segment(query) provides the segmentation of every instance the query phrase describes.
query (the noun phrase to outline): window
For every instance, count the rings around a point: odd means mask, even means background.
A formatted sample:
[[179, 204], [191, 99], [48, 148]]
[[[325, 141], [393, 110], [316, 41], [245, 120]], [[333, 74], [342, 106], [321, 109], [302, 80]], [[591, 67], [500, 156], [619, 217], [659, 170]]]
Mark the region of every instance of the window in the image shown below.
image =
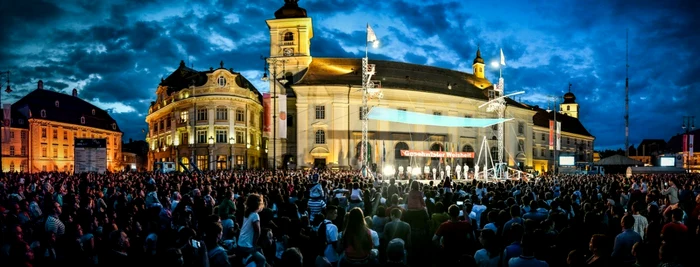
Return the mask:
[[68, 150], [69, 149], [65, 148], [63, 150], [63, 158], [68, 158]]
[[492, 131], [493, 129], [494, 131], [498, 130], [498, 124], [493, 124], [495, 125], [492, 125], [491, 129], [492, 127]]
[[524, 150], [524, 142], [523, 140], [519, 140], [518, 145], [518, 151], [521, 152]]
[[187, 144], [189, 143], [189, 139], [188, 134], [187, 132], [183, 132], [182, 134], [181, 132], [180, 143], [181, 144]]
[[199, 109], [197, 112], [197, 120], [200, 121], [208, 120], [208, 118], [207, 109]]
[[180, 114], [180, 123], [186, 123], [188, 120], [188, 111], [181, 111]]
[[159, 128], [158, 126], [159, 130], [163, 131], [164, 130], [165, 130], [164, 124], [164, 120], [161, 120], [159, 123]]
[[520, 134], [524, 134], [524, 123], [520, 122], [519, 124], [518, 122], [518, 133]]
[[315, 118], [318, 119], [325, 119], [325, 106], [316, 106], [315, 109]]
[[533, 142], [536, 137], [536, 135], [534, 131], [532, 133], [532, 138]]
[[10, 162], [9, 170], [10, 172], [14, 172], [14, 168], [15, 168], [14, 162]]
[[42, 165], [42, 172], [46, 172], [47, 170], [47, 169], [46, 165]]
[[315, 143], [318, 144], [324, 144], [326, 143], [325, 138], [325, 132], [322, 130], [317, 130], [315, 134]]
[[10, 156], [14, 156], [15, 154], [15, 148], [14, 146], [10, 146]]
[[543, 147], [540, 151], [540, 155], [541, 157], [545, 157], [545, 150]]
[[85, 118], [83, 115], [80, 120], [81, 122], [81, 124], [85, 124]]
[[360, 120], [364, 120], [366, 112], [367, 109], [363, 108], [365, 107], [359, 107], [359, 118]]
[[21, 140], [25, 140], [26, 138], [26, 132], [21, 132]]
[[58, 139], [58, 131], [57, 129], [53, 129], [52, 132], [52, 138], [54, 139]]
[[498, 161], [498, 148], [494, 146], [495, 147], [491, 147], [490, 152], [491, 156], [493, 160], [494, 161]]
[[54, 145], [52, 149], [53, 154], [52, 155], [53, 158], [57, 158], [58, 156], [58, 146], [56, 145]]
[[40, 112], [41, 118], [46, 118], [46, 110], [42, 109]]
[[[171, 118], [169, 117], [167, 118], [166, 119], [166, 129], [170, 129], [171, 127]], [[116, 129], [116, 124], [113, 124], [113, 129]]]
[[570, 144], [570, 138], [567, 137], [567, 144]]
[[41, 138], [46, 138], [47, 136], [47, 130], [46, 128], [42, 128], [41, 131]]
[[442, 116], [442, 113], [438, 111], [434, 111], [433, 114], [433, 115], [438, 116]]
[[236, 131], [236, 143], [239, 144], [245, 144], [245, 135], [243, 131]]
[[544, 141], [545, 141], [545, 136], [544, 132], [541, 136], [541, 140]]
[[404, 142], [398, 142], [395, 146], [395, 153], [394, 158], [397, 159], [406, 159], [409, 157], [407, 156], [402, 156], [401, 154], [401, 150], [409, 150], [409, 146]]
[[570, 111], [570, 106], [566, 105], [568, 106], [566, 107], [567, 111]]
[[407, 109], [405, 108], [400, 108], [397, 110], [402, 111], [407, 111]]
[[67, 130], [64, 130], [63, 133], [63, 140], [67, 140], [68, 138], [68, 134]]
[[207, 140], [206, 135], [207, 131], [205, 130], [197, 130], [197, 143], [207, 143]]
[[116, 140], [116, 137], [113, 137], [113, 141], [116, 147], [117, 146], [118, 148], [118, 144]]
[[227, 130], [216, 130], [216, 142], [219, 143], [228, 143], [227, 136]]
[[218, 80], [218, 84], [220, 87], [224, 87], [226, 85], [226, 81], [225, 77], [221, 76], [219, 76]]
[[42, 144], [41, 147], [41, 157], [47, 157], [47, 146], [46, 144]]
[[55, 107], [59, 107], [59, 102], [57, 99], [55, 102]]
[[208, 170], [208, 155], [197, 155], [197, 165], [200, 170]]
[[244, 163], [244, 157], [240, 155], [236, 155], [236, 160], [235, 158], [236, 165], [243, 165]]
[[236, 122], [244, 122], [245, 118], [245, 114], [243, 110], [238, 109], [237, 111], [236, 109]]
[[13, 139], [15, 138], [15, 134], [14, 131], [11, 131], [10, 134], [10, 138]]
[[288, 115], [287, 118], [287, 126], [289, 127], [293, 127], [294, 125], [294, 117], [292, 115]]
[[286, 32], [284, 35], [284, 41], [293, 41], [294, 39], [294, 34], [291, 32]]
[[22, 146], [21, 149], [21, 156], [26, 156], [26, 147]]
[[91, 113], [93, 116], [96, 114], [96, 110], [94, 109], [93, 110], [92, 108]]
[[216, 111], [216, 120], [228, 120], [228, 112], [227, 108], [217, 108]]

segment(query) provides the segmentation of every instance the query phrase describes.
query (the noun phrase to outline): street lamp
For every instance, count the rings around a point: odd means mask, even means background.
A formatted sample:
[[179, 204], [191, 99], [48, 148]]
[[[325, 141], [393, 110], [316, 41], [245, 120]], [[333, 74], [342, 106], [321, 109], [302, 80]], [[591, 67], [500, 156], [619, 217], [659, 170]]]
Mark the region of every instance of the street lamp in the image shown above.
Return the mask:
[[234, 169], [233, 167], [235, 163], [235, 159], [234, 154], [233, 147], [235, 143], [235, 139], [233, 136], [229, 138], [230, 150], [230, 169]]
[[276, 170], [276, 156], [277, 122], [277, 92], [277, 82], [281, 83], [283, 86], [287, 83], [287, 79], [278, 79], [277, 67], [278, 63], [282, 63], [282, 74], [286, 73], [285, 72], [285, 66], [286, 60], [282, 59], [273, 58], [269, 58], [261, 56], [261, 59], [265, 60], [266, 65], [262, 79], [264, 81], [270, 81], [267, 73], [269, 69], [268, 65], [273, 64], [272, 76], [273, 78], [273, 93], [271, 97], [273, 98], [273, 105], [272, 109], [273, 119], [273, 158], [273, 170]]
[[[685, 158], [685, 165], [688, 172], [692, 171], [690, 167], [690, 149], [692, 149], [692, 144], [690, 138], [690, 134], [689, 136], [690, 131], [694, 130], [695, 128], [694, 121], [695, 123], [695, 116], [683, 116], [683, 120], [682, 129], [686, 130], [684, 135], [683, 136], [685, 145], [686, 144], [688, 144], [687, 147], [683, 147], [683, 150], [687, 150], [688, 151], [683, 151]], [[684, 153], [688, 153], [687, 155]]]
[[208, 167], [209, 170], [213, 170], [214, 169], [212, 166], [213, 158], [213, 150], [214, 140], [213, 136], [210, 136], [208, 140], [209, 147], [208, 145], [209, 154]]
[[553, 123], [554, 131], [553, 131], [555, 136], [553, 137], [550, 136], [550, 140], [554, 140], [553, 149], [553, 164], [554, 162], [553, 173], [556, 174], [557, 172], [557, 139], [558, 135], [557, 128], [557, 121], [556, 116], [558, 112], [557, 107], [558, 103], [557, 102], [557, 97], [554, 96], [550, 96], [550, 101], [551, 101], [553, 105], [551, 110], [547, 110], [547, 112], [553, 112]]

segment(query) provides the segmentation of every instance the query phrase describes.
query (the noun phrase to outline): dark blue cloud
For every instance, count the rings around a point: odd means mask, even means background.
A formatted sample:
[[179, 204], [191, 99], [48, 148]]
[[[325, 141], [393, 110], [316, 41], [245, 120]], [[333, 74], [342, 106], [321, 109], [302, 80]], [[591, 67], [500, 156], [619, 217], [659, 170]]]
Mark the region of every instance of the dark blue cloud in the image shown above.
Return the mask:
[[[527, 2], [512, 0], [487, 3], [468, 1], [422, 1], [400, 0], [372, 1], [332, 0], [301, 0], [300, 4], [313, 19], [315, 36], [311, 42], [312, 55], [319, 57], [359, 57], [364, 55], [365, 23], [371, 23], [381, 40], [381, 48], [369, 50], [371, 59], [395, 60], [469, 71], [478, 45], [487, 64], [498, 59], [502, 48], [508, 64], [503, 72], [507, 91], [526, 90], [523, 101], [547, 107], [547, 96], [562, 96], [571, 82], [581, 108], [580, 118], [596, 137], [596, 148], [619, 148], [624, 142], [625, 29], [629, 29], [630, 125], [630, 144], [637, 144], [644, 138], [667, 138], [680, 131], [681, 117], [685, 115], [700, 115], [700, 106], [697, 105], [700, 69], [695, 59], [700, 58], [700, 20], [695, 14], [700, 8], [699, 1], [591, 1], [579, 3], [540, 0]], [[222, 59], [227, 67], [259, 77], [264, 66], [259, 56], [269, 54], [269, 35], [265, 20], [274, 18], [274, 12], [283, 5], [283, 0], [239, 1], [228, 0], [200, 1], [127, 0], [114, 4], [109, 1], [78, 1], [73, 3], [37, 1], [0, 1], [0, 44], [0, 70], [11, 70], [15, 93], [2, 99], [13, 101], [35, 88], [37, 79], [44, 80], [46, 88], [70, 93], [71, 88], [77, 88], [83, 98], [104, 104], [119, 123], [127, 138], [144, 139], [140, 129], [146, 127], [143, 116], [161, 78], [167, 76], [183, 59], [197, 69], [215, 68]], [[488, 67], [488, 78], [495, 81], [499, 70]], [[127, 113], [117, 103], [136, 110]]]

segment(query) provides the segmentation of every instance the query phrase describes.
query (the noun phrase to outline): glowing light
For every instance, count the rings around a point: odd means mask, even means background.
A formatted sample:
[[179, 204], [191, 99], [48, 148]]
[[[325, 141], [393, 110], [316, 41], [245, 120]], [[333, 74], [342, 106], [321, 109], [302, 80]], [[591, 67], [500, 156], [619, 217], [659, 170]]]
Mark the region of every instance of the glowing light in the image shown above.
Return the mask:
[[376, 40], [372, 43], [372, 47], [374, 48], [378, 48], [379, 44], [379, 42], [380, 41]]
[[468, 118], [427, 114], [380, 107], [373, 107], [368, 114], [368, 118], [374, 120], [378, 120], [410, 124], [428, 125], [450, 127], [474, 127], [479, 128], [488, 127], [493, 125], [511, 120], [512, 119], [488, 119]]
[[497, 61], [493, 61], [492, 63], [491, 61], [491, 66], [495, 68], [499, 68], [500, 66], [500, 65]]
[[395, 173], [394, 167], [391, 165], [386, 165], [383, 170], [383, 174], [386, 176], [393, 176]]
[[419, 176], [420, 174], [420, 168], [416, 167], [417, 168], [413, 168], [411, 174], [414, 176]]

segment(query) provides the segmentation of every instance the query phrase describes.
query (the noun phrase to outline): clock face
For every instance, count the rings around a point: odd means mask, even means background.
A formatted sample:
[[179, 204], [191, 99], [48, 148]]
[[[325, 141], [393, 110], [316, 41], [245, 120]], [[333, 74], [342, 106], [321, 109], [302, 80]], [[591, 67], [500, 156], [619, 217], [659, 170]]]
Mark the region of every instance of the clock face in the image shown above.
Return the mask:
[[283, 52], [284, 56], [292, 56], [293, 54], [293, 49], [289, 48], [285, 48]]

